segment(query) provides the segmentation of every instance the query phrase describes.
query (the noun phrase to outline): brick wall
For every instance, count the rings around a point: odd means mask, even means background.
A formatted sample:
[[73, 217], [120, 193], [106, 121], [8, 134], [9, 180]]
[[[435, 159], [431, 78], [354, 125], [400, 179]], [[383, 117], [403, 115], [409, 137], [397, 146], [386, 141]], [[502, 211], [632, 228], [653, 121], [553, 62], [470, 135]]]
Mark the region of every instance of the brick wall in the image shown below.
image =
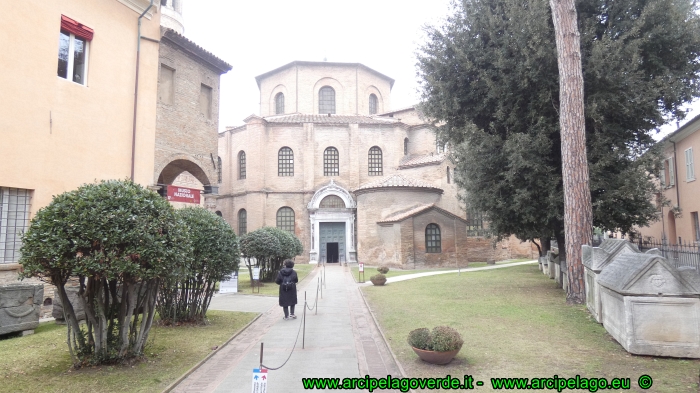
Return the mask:
[[[154, 182], [156, 182], [164, 168], [173, 161], [180, 159], [189, 161], [197, 165], [204, 173], [192, 172], [202, 184], [217, 184], [217, 172], [214, 164], [217, 160], [219, 96], [220, 74], [204, 62], [184, 52], [165, 38], [161, 43], [159, 56], [160, 66], [160, 88], [157, 107]], [[203, 85], [211, 89], [211, 102], [206, 111], [199, 103]], [[164, 83], [172, 86], [172, 100], [168, 99], [163, 87]], [[172, 80], [168, 79], [172, 73]]]

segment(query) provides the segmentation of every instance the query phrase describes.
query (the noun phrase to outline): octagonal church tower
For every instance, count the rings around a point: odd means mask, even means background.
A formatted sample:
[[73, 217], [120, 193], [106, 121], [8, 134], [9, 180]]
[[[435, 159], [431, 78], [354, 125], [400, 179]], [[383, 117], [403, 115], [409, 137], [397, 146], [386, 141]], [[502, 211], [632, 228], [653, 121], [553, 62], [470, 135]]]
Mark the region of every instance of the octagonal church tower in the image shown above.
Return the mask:
[[443, 147], [437, 143], [434, 130], [413, 107], [391, 110], [391, 90], [395, 80], [362, 64], [296, 61], [255, 77], [260, 90], [260, 115], [250, 115], [242, 126], [230, 127], [219, 135], [219, 155], [222, 159], [222, 182], [216, 208], [239, 235], [266, 226], [275, 226], [293, 233], [303, 242], [305, 252], [296, 260], [300, 262], [363, 262], [407, 267], [453, 265], [456, 259], [466, 260], [467, 221], [457, 198], [457, 190], [452, 180], [452, 165]]

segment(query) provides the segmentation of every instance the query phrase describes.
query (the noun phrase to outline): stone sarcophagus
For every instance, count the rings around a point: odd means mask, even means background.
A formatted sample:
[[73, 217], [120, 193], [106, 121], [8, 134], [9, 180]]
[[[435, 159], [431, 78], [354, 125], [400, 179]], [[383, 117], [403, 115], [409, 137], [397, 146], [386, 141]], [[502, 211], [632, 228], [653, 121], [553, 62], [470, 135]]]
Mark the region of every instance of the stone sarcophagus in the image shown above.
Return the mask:
[[692, 358], [700, 358], [700, 276], [694, 268], [684, 268], [678, 269], [668, 263], [666, 259], [652, 253], [628, 253], [619, 255], [601, 271], [597, 278], [599, 289], [602, 322], [607, 331], [630, 353], [645, 355]]
[[584, 266], [584, 282], [585, 286], [587, 307], [597, 322], [602, 323], [601, 307], [600, 300], [600, 292], [597, 281], [597, 278], [601, 271], [608, 265], [619, 255], [634, 253], [640, 253], [637, 247], [628, 241], [623, 239], [604, 239], [599, 247], [591, 247], [587, 245], [582, 245], [582, 262]]
[[17, 332], [23, 332], [30, 335], [39, 324], [39, 319], [41, 308], [43, 301], [43, 293], [44, 289], [43, 285], [29, 284], [13, 284], [9, 285], [0, 285], [0, 335]]
[[550, 279], [556, 279], [557, 275], [557, 268], [560, 262], [559, 255], [558, 251], [547, 251], [548, 271], [547, 273]]

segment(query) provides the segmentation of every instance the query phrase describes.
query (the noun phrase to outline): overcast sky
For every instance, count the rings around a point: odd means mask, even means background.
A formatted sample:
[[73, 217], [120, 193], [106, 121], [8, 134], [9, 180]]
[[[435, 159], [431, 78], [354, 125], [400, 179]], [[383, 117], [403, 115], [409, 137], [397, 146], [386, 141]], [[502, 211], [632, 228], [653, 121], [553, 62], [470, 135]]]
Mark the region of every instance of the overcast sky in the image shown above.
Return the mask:
[[[254, 77], [295, 60], [312, 61], [359, 62], [396, 80], [392, 91], [392, 105], [394, 109], [418, 103], [415, 51], [424, 40], [422, 26], [440, 24], [449, 11], [450, 0], [435, 0], [416, 2], [393, 0], [355, 0], [351, 1], [323, 0], [260, 0], [256, 1], [226, 0], [186, 0], [184, 4], [185, 35], [196, 43], [232, 65], [233, 69], [221, 77], [221, 91], [219, 129], [243, 124], [243, 119], [252, 114], [259, 114], [259, 92]], [[696, 104], [695, 109], [686, 119], [700, 114], [700, 105]], [[661, 136], [676, 129], [674, 124], [664, 128]]]

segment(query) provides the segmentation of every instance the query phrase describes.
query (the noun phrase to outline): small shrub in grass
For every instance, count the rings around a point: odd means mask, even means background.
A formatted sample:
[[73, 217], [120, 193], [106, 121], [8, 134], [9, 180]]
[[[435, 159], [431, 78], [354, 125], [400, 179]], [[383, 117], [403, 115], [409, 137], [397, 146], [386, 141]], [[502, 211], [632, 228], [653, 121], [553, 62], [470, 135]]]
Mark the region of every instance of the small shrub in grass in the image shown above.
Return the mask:
[[412, 347], [425, 350], [429, 349], [430, 341], [430, 333], [429, 329], [425, 328], [420, 328], [413, 330], [409, 333], [408, 338], [408, 342]]
[[408, 343], [413, 347], [419, 349], [440, 352], [446, 352], [460, 349], [463, 345], [463, 341], [460, 334], [453, 328], [445, 326], [437, 326], [431, 332], [426, 328], [422, 328], [416, 329], [410, 332], [408, 338]]
[[384, 266], [377, 268], [377, 271], [382, 274], [387, 274], [389, 270], [389, 268]]
[[387, 279], [385, 275], [380, 273], [370, 277], [370, 281], [375, 285], [380, 285], [380, 286], [385, 284]]

